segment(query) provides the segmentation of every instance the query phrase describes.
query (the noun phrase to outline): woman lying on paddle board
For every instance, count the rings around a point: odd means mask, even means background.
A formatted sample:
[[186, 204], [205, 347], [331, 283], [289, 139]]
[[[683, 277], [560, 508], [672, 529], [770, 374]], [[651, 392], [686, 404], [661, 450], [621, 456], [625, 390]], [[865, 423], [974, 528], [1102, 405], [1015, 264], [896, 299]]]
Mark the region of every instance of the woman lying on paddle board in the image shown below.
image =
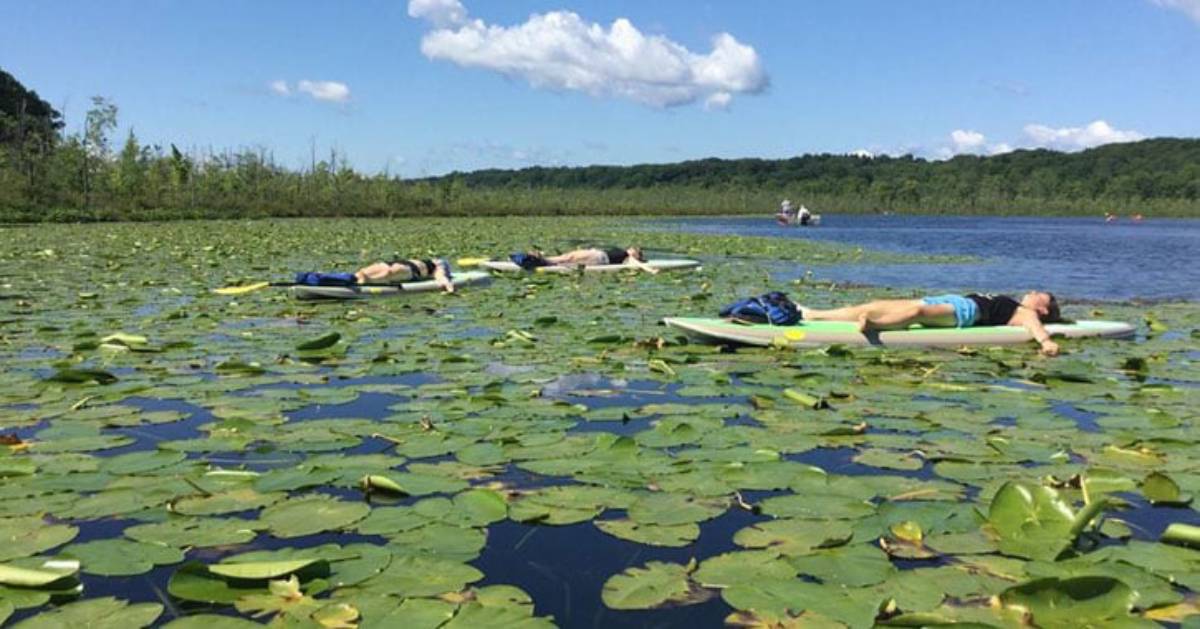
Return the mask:
[[1031, 291], [1018, 300], [1006, 295], [980, 294], [959, 295], [951, 294], [914, 299], [880, 300], [842, 308], [823, 310], [800, 307], [803, 319], [813, 321], [843, 321], [857, 323], [860, 331], [877, 330], [904, 329], [914, 324], [930, 327], [1023, 326], [1040, 345], [1042, 353], [1051, 356], [1058, 355], [1059, 347], [1050, 337], [1043, 324], [1061, 321], [1059, 306], [1054, 295], [1047, 292]]
[[378, 262], [359, 269], [354, 275], [358, 284], [375, 283], [396, 283], [413, 281], [434, 280], [447, 292], [454, 292], [455, 288], [451, 278], [451, 272], [448, 262], [443, 259], [402, 259], [396, 258], [389, 262]]
[[546, 256], [539, 251], [531, 251], [524, 255], [528, 263], [517, 262], [524, 268], [535, 268], [539, 266], [586, 266], [623, 265], [632, 266], [652, 274], [657, 274], [659, 270], [645, 264], [645, 255], [640, 247], [630, 247], [625, 249], [615, 248], [590, 248], [578, 249], [554, 256]]

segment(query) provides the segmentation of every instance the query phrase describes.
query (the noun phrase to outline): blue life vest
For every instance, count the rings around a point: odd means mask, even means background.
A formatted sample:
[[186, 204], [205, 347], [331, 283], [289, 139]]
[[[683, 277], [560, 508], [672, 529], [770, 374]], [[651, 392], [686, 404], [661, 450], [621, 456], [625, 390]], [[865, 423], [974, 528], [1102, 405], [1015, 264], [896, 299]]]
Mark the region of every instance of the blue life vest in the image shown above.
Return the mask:
[[539, 267], [549, 266], [549, 263], [542, 257], [536, 255], [525, 253], [516, 253], [509, 256], [512, 261], [526, 271], [531, 271]]
[[313, 286], [353, 286], [357, 284], [355, 275], [351, 273], [331, 273], [309, 272], [301, 272], [296, 274], [295, 281], [296, 284]]
[[756, 324], [768, 324], [781, 326], [794, 325], [802, 320], [802, 314], [794, 303], [782, 292], [774, 291], [763, 295], [744, 299], [727, 306], [720, 311], [719, 316]]

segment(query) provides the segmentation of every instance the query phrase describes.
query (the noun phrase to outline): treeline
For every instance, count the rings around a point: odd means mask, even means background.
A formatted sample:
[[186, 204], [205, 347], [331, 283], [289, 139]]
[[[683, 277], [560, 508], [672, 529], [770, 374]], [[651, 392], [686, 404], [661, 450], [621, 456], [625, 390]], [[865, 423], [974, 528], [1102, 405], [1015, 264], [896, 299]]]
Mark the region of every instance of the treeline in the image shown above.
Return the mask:
[[80, 132], [66, 133], [61, 114], [9, 74], [0, 69], [0, 222], [73, 221], [290, 216], [378, 216], [484, 214], [631, 214], [772, 212], [784, 196], [823, 212], [897, 212], [1007, 214], [1140, 213], [1157, 216], [1200, 216], [1200, 140], [1161, 139], [1107, 146], [1071, 154], [1042, 150], [1020, 151], [993, 157], [961, 156], [945, 161], [929, 161], [911, 156], [866, 158], [842, 155], [810, 155], [784, 160], [697, 160], [677, 164], [480, 171], [420, 179], [357, 172], [336, 152], [302, 170], [285, 168], [265, 149], [213, 152], [182, 151], [174, 145], [143, 144], [132, 131], [115, 146], [118, 107], [102, 98], [94, 98]]

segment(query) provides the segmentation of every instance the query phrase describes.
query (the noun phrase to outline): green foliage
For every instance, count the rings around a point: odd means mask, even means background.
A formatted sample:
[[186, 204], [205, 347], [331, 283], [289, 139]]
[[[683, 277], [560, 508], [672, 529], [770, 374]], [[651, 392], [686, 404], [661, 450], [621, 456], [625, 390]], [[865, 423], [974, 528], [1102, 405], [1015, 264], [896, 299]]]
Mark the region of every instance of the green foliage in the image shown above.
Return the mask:
[[1200, 215], [1200, 140], [1164, 138], [1105, 146], [1070, 154], [1046, 150], [1023, 150], [991, 157], [964, 155], [942, 162], [908, 156], [871, 158], [848, 155], [814, 154], [779, 160], [715, 158], [660, 165], [564, 167], [477, 171], [419, 179], [356, 172], [338, 151], [300, 171], [282, 166], [266, 148], [185, 153], [175, 146], [142, 145], [132, 131], [115, 156], [108, 143], [117, 123], [117, 106], [96, 96], [81, 134], [63, 135], [60, 114], [0, 69], [0, 222], [188, 219], [305, 216], [347, 216], [673, 214], [770, 213], [784, 196], [801, 200], [819, 211], [835, 213], [904, 212], [971, 214], [1098, 214], [1108, 211], [1163, 216]]

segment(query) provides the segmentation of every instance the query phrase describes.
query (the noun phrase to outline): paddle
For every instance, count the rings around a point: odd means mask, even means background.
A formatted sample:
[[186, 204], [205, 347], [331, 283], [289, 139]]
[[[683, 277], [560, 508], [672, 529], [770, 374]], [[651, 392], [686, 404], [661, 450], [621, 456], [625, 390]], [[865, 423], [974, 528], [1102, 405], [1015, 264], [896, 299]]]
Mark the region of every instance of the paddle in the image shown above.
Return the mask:
[[[264, 282], [266, 281], [239, 286], [234, 286], [218, 288], [212, 290], [213, 293], [223, 295], [240, 295], [252, 292], [268, 287], [283, 287], [306, 286], [314, 286], [310, 284], [291, 282]], [[403, 284], [395, 283], [365, 283], [359, 284], [353, 284], [345, 285], [346, 288], [369, 287], [389, 287], [403, 290]], [[341, 285], [327, 285], [331, 287], [338, 287]]]

